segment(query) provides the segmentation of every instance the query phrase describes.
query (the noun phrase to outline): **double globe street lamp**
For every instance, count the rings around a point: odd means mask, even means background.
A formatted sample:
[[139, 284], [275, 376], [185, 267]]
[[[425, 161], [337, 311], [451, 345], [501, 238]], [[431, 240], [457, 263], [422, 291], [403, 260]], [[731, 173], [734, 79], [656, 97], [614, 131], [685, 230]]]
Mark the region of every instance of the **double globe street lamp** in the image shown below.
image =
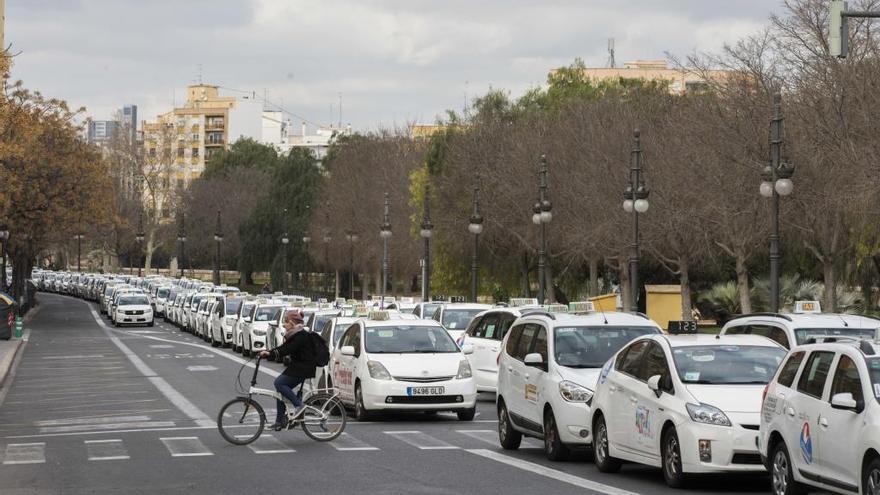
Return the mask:
[[217, 219], [214, 237], [216, 248], [214, 260], [213, 281], [214, 285], [220, 285], [220, 268], [221, 246], [224, 237], [222, 229], [221, 218], [221, 212], [218, 208], [217, 213]]
[[430, 255], [430, 240], [433, 234], [433, 225], [430, 219], [430, 184], [426, 182], [425, 187], [423, 205], [423, 216], [420, 228], [420, 235], [424, 240], [424, 252], [422, 262], [422, 278], [421, 297], [424, 302], [429, 301], [430, 287], [431, 264]]
[[646, 186], [642, 170], [642, 152], [640, 144], [640, 131], [636, 128], [633, 133], [634, 144], [631, 152], [630, 167], [627, 187], [624, 192], [623, 210], [627, 213], [631, 213], [633, 220], [632, 226], [633, 230], [633, 238], [629, 263], [631, 290], [630, 300], [633, 312], [638, 310], [639, 288], [638, 272], [639, 262], [639, 226], [638, 217], [640, 213], [644, 213], [649, 209], [648, 197], [650, 192]]
[[142, 268], [145, 262], [145, 246], [142, 245], [145, 239], [145, 234], [143, 230], [143, 212], [140, 211], [138, 221], [138, 229], [136, 235], [136, 240], [139, 248], [138, 265], [138, 277], [142, 277]]
[[353, 257], [353, 247], [354, 243], [358, 242], [359, 237], [357, 233], [352, 231], [346, 231], [346, 239], [349, 243], [350, 247], [349, 256], [349, 279], [350, 291], [349, 298], [354, 300], [354, 286], [355, 278], [354, 280]]
[[184, 276], [185, 243], [187, 242], [187, 237], [185, 227], [185, 214], [181, 213], [177, 238], [179, 245], [179, 257], [180, 259], [179, 274], [182, 279]]
[[771, 199], [770, 267], [770, 311], [776, 314], [779, 310], [779, 268], [781, 256], [779, 250], [779, 216], [779, 196], [789, 196], [793, 191], [793, 184], [791, 180], [795, 167], [791, 164], [782, 161], [783, 128], [783, 118], [781, 112], [781, 95], [777, 93], [773, 97], [773, 116], [771, 120], [770, 145], [770, 163], [762, 171], [762, 182], [759, 188], [761, 196]]
[[384, 205], [383, 222], [380, 228], [380, 237], [383, 242], [382, 273], [382, 280], [380, 309], [384, 309], [384, 303], [387, 284], [389, 264], [388, 255], [388, 242], [392, 235], [392, 228], [390, 222], [390, 208], [389, 195], [386, 191], [384, 195]]
[[472, 256], [471, 271], [471, 301], [477, 303], [478, 287], [478, 274], [479, 237], [483, 230], [483, 219], [480, 213], [479, 207], [480, 200], [479, 196], [480, 190], [480, 180], [478, 176], [474, 186], [473, 207], [473, 211], [469, 220], [468, 231], [472, 234], [474, 239]]
[[532, 219], [534, 224], [540, 226], [540, 242], [538, 254], [538, 267], [539, 287], [538, 300], [539, 304], [544, 304], [546, 292], [545, 270], [546, 262], [546, 227], [552, 220], [552, 205], [549, 199], [547, 180], [547, 172], [546, 155], [541, 155], [540, 160], [539, 181], [539, 200], [534, 205], [532, 209], [533, 214]]
[[287, 232], [284, 232], [282, 235], [280, 240], [282, 244], [282, 293], [286, 294], [287, 290], [287, 281], [288, 277], [287, 270], [288, 248], [289, 243], [290, 239]]

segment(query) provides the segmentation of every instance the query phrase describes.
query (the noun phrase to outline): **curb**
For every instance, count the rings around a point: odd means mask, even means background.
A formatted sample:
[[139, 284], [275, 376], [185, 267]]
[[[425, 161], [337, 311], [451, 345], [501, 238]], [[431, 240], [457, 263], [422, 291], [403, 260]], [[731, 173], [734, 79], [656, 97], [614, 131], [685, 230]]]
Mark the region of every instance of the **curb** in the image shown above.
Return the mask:
[[7, 376], [9, 376], [13, 364], [23, 346], [24, 341], [21, 339], [12, 339], [8, 342], [14, 342], [14, 349], [0, 360], [0, 389], [3, 389]]

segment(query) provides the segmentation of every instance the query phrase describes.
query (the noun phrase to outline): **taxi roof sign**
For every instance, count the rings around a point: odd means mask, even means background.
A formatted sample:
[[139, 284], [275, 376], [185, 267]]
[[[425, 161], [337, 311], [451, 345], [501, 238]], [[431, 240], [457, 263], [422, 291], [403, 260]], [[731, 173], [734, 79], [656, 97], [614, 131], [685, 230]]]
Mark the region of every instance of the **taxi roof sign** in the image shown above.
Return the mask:
[[569, 303], [569, 312], [574, 313], [586, 313], [595, 311], [595, 307], [593, 301], [578, 301]]
[[380, 310], [370, 311], [368, 315], [368, 320], [379, 321], [386, 321], [390, 319], [390, 314], [388, 311]]
[[693, 335], [698, 333], [698, 326], [696, 321], [690, 320], [677, 321], [675, 320], [669, 320], [667, 330], [670, 335]]
[[821, 313], [821, 306], [819, 301], [796, 301], [795, 306], [794, 313], [799, 314], [817, 314]]
[[546, 306], [547, 311], [550, 313], [569, 313], [569, 307], [565, 305], [559, 304], [551, 304]]
[[538, 306], [538, 298], [510, 298], [510, 306]]

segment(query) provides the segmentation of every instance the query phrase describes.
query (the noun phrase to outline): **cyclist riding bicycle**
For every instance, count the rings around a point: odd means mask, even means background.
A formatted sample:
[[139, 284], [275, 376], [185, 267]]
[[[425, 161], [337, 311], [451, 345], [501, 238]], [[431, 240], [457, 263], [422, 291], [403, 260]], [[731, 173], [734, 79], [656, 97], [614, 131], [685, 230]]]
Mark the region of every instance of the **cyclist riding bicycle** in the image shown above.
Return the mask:
[[[302, 401], [294, 389], [304, 383], [305, 379], [314, 378], [316, 373], [316, 360], [314, 347], [309, 336], [303, 328], [304, 316], [300, 311], [291, 311], [285, 315], [283, 326], [285, 330], [284, 343], [280, 346], [269, 351], [263, 351], [259, 354], [261, 358], [271, 357], [277, 359], [286, 356], [291, 356], [290, 363], [281, 375], [277, 377], [274, 383], [275, 389], [284, 397], [291, 401], [295, 407], [289, 419], [294, 419], [301, 414], [304, 408]], [[286, 409], [285, 402], [276, 399], [276, 422], [269, 427], [276, 431], [280, 431], [287, 426]]]

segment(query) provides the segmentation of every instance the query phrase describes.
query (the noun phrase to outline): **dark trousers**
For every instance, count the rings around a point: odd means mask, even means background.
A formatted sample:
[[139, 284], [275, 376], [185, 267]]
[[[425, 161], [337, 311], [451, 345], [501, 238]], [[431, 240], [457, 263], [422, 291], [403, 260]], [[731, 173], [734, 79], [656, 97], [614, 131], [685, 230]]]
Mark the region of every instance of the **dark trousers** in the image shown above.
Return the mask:
[[[297, 387], [306, 380], [300, 377], [293, 377], [282, 374], [278, 376], [274, 382], [275, 389], [284, 397], [291, 401], [297, 407], [301, 407], [303, 403], [297, 394], [293, 389]], [[284, 402], [276, 399], [276, 422], [281, 423], [284, 418], [286, 410], [286, 406]]]

